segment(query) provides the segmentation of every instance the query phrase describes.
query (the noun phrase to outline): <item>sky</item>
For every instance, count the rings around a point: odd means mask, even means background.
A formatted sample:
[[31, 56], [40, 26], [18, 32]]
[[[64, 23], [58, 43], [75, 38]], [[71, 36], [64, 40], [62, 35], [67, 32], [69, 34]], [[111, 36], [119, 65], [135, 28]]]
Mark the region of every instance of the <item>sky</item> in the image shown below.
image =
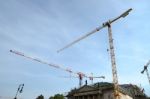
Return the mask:
[[[116, 17], [131, 7], [133, 9], [127, 17], [123, 18], [112, 24], [112, 30], [114, 42], [118, 78], [119, 84], [135, 84], [145, 89], [146, 94], [150, 96], [150, 88], [146, 74], [140, 74], [141, 71], [150, 58], [150, 43], [150, 32], [149, 34], [150, 25], [149, 21], [150, 15], [150, 0], [0, 0], [0, 80], [0, 99], [11, 99], [15, 96], [18, 86], [23, 83], [25, 84], [23, 92], [17, 96], [21, 99], [34, 99], [41, 94], [47, 99], [51, 96], [58, 93], [62, 93], [64, 94], [74, 88], [79, 86], [78, 78], [71, 77], [68, 72], [45, 65], [14, 54], [9, 52], [10, 49], [22, 52], [30, 56], [39, 58], [50, 63], [58, 64], [65, 68], [70, 68], [76, 72], [80, 71], [89, 75], [93, 73], [94, 76], [99, 76], [104, 75], [107, 79], [94, 79], [94, 82], [112, 82], [112, 77], [110, 57], [107, 51], [109, 47], [108, 38], [108, 30], [105, 28], [61, 52], [57, 54], [57, 50], [81, 36], [101, 25], [108, 20]], [[92, 82], [87, 79], [89, 85]], [[83, 79], [83, 84], [86, 79]], [[71, 76], [77, 76], [76, 74]]]

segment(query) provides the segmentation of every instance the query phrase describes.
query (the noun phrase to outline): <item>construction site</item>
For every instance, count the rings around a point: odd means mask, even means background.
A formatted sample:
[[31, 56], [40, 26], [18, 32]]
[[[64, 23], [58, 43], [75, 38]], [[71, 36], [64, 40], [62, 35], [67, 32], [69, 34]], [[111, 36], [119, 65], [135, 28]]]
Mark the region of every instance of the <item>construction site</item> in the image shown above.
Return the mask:
[[[140, 17], [136, 18], [137, 9], [135, 5], [131, 8], [125, 5], [125, 9], [118, 10], [114, 10], [112, 6], [105, 11], [101, 10], [104, 15], [100, 16], [102, 20], [97, 20], [96, 15], [90, 17], [95, 17], [95, 19], [88, 18], [88, 13], [83, 13], [87, 8], [88, 10], [87, 12], [93, 13], [88, 6], [82, 7], [84, 6], [75, 7], [74, 3], [78, 5], [80, 2], [73, 2], [67, 3], [66, 8], [63, 8], [64, 6], [55, 1], [55, 3], [51, 1], [47, 3], [52, 4], [58, 7], [59, 6], [61, 10], [67, 13], [63, 16], [61, 12], [63, 19], [56, 17], [60, 16], [58, 15], [51, 14], [55, 16], [48, 15], [52, 18], [50, 23], [54, 20], [61, 21], [60, 23], [49, 24], [43, 23], [51, 19], [45, 16], [46, 12], [48, 13], [46, 8], [42, 8], [47, 4], [39, 2], [34, 5], [33, 9], [27, 9], [29, 5], [33, 6], [31, 2], [18, 2], [15, 4], [21, 7], [24, 3], [24, 11], [31, 12], [30, 14], [37, 11], [35, 14], [40, 15], [41, 14], [45, 17], [41, 19], [37, 17], [33, 18], [29, 15], [29, 19], [25, 17], [26, 21], [24, 21], [25, 26], [20, 26], [24, 19], [18, 17], [14, 23], [17, 27], [18, 31], [11, 31], [14, 33], [6, 35], [2, 33], [2, 37], [6, 37], [6, 39], [1, 42], [6, 42], [5, 40], [10, 40], [7, 47], [5, 48], [7, 44], [3, 46], [2, 56], [3, 62], [1, 60], [0, 62], [3, 66], [0, 72], [2, 80], [0, 83], [1, 84], [0, 99], [50, 99], [48, 95], [62, 93], [66, 99], [150, 99], [150, 77], [149, 73], [150, 57], [149, 59], [150, 54], [147, 49], [149, 45], [144, 43], [140, 43], [139, 41], [148, 42], [149, 38], [148, 34], [144, 39], [140, 39], [139, 40], [140, 36], [136, 36], [130, 32], [135, 32], [136, 23]], [[72, 11], [70, 11], [71, 8], [78, 12], [81, 10], [82, 12], [77, 14], [76, 17], [78, 20], [72, 20], [73, 16], [75, 16]], [[97, 2], [90, 1], [87, 5], [92, 5], [94, 9]], [[66, 28], [54, 29], [55, 24], [57, 26], [66, 25]], [[40, 94], [46, 94], [46, 98], [37, 98], [35, 97]], [[15, 34], [17, 32], [23, 31], [26, 33], [27, 28], [29, 30], [27, 34]], [[84, 22], [81, 24], [77, 22], [83, 15]], [[58, 35], [51, 32], [49, 36], [49, 31], [54, 32], [59, 31], [63, 32]], [[47, 33], [45, 26], [49, 27], [55, 30], [49, 30]], [[69, 27], [73, 33], [68, 34], [65, 32], [69, 32]], [[87, 26], [88, 20], [92, 25]], [[4, 53], [7, 53], [10, 58], [6, 57]], [[69, 14], [71, 15], [67, 18], [64, 16]], [[96, 21], [99, 21], [102, 23], [98, 23], [98, 27]], [[32, 28], [34, 22], [36, 27]], [[40, 32], [46, 32], [45, 34], [40, 34]], [[29, 20], [31, 22], [31, 25], [29, 25]], [[72, 26], [71, 22], [75, 22]], [[140, 30], [136, 30], [136, 32], [140, 32]], [[5, 2], [4, 6], [8, 5]], [[35, 6], [40, 6], [39, 9]], [[142, 28], [141, 27], [137, 27], [136, 29]], [[11, 24], [12, 28], [11, 27], [10, 32], [13, 27]], [[38, 30], [42, 27], [41, 31]], [[69, 6], [70, 3], [73, 6]], [[89, 21], [94, 19], [95, 21]], [[80, 32], [77, 35], [76, 32]], [[138, 44], [142, 44], [139, 47]], [[8, 97], [7, 94], [11, 94]], [[13, 6], [14, 10], [16, 8]], [[10, 88], [10, 91], [7, 90]], [[82, 2], [83, 4], [86, 2]], [[113, 9], [115, 13], [113, 13]], [[147, 55], [144, 57], [142, 56]], [[18, 12], [18, 6], [17, 9]], [[40, 24], [41, 22], [42, 26]]]

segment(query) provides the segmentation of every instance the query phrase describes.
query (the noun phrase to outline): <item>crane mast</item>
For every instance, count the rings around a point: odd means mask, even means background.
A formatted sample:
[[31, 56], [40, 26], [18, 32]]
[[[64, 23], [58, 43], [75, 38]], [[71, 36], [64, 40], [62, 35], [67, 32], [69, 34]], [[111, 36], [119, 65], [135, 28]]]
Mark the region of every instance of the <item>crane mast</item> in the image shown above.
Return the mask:
[[118, 87], [118, 81], [117, 70], [116, 66], [115, 55], [113, 41], [112, 34], [111, 25], [109, 22], [107, 23], [108, 29], [109, 43], [110, 54], [111, 58], [112, 72], [113, 77], [114, 89], [115, 90], [114, 93], [114, 97], [117, 97], [114, 99], [119, 99], [118, 96], [119, 98]]
[[147, 77], [149, 81], [149, 85], [150, 83], [150, 78], [149, 74], [148, 69], [146, 69]]
[[79, 87], [83, 86], [82, 85], [83, 75], [80, 73], [78, 73], [79, 79]]
[[147, 67], [148, 69], [148, 67], [150, 63], [150, 59], [146, 65], [145, 65], [143, 70], [141, 71], [142, 75], [146, 70], [147, 77], [150, 85], [150, 77]]

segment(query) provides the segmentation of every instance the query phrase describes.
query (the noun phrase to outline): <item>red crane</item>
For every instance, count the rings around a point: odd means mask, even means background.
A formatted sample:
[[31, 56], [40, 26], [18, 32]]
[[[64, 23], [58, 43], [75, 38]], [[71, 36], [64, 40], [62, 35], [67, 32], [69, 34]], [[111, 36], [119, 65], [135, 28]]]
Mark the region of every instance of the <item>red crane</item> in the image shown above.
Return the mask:
[[18, 51], [12, 50], [10, 50], [10, 52], [20, 56], [22, 56], [31, 60], [39, 62], [43, 64], [45, 64], [51, 67], [63, 70], [64, 71], [77, 75], [79, 79], [79, 85], [81, 88], [82, 84], [83, 77], [88, 78], [93, 80], [93, 78], [106, 78], [104, 76], [96, 77], [88, 76], [85, 74], [81, 72], [75, 72], [68, 68], [64, 68], [63, 66], [51, 63], [49, 63], [40, 59], [36, 58], [26, 55], [23, 53]]

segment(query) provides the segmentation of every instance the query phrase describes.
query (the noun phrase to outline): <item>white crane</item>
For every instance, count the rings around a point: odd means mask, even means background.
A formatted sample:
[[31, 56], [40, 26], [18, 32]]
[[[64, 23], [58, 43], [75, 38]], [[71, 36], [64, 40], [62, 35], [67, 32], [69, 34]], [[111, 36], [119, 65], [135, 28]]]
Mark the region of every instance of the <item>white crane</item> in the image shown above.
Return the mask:
[[146, 65], [144, 65], [144, 69], [140, 72], [143, 74], [146, 70], [147, 77], [150, 85], [150, 78], [149, 74], [148, 69], [147, 69], [150, 63], [150, 59]]
[[112, 34], [111, 25], [112, 23], [121, 18], [123, 18], [127, 16], [132, 9], [131, 8], [129, 9], [119, 16], [111, 20], [109, 20], [106, 22], [105, 22], [100, 26], [90, 32], [89, 32], [75, 40], [64, 47], [58, 50], [57, 52], [59, 52], [69, 47], [83, 39], [91, 35], [104, 28], [104, 27], [108, 27], [109, 44], [110, 55], [111, 59], [112, 69], [113, 80], [114, 86], [114, 99], [119, 99], [118, 86], [118, 82], [117, 71], [115, 57], [113, 42]]
[[[91, 82], [91, 84], [93, 84], [93, 80], [96, 79], [105, 79], [105, 76], [93, 76], [93, 74], [92, 72], [90, 76], [86, 76], [85, 78], [88, 78]], [[60, 77], [67, 78], [78, 78], [82, 80], [84, 78], [81, 76], [62, 76]], [[82, 84], [82, 81], [81, 82]]]
[[[63, 70], [64, 71], [77, 75], [79, 79], [79, 87], [83, 86], [82, 85], [82, 83], [83, 77], [91, 79], [89, 78], [92, 78], [93, 81], [93, 78], [98, 78], [99, 77], [95, 77], [87, 76], [87, 75], [81, 72], [75, 72], [68, 68], [64, 68], [63, 66], [51, 63], [49, 63], [40, 59], [36, 58], [26, 55], [23, 53], [18, 51], [12, 50], [10, 50], [10, 52], [20, 56], [22, 56], [31, 60], [39, 62], [43, 64], [45, 64], [51, 67]], [[99, 78], [103, 78], [103, 79], [106, 77], [102, 76], [98, 76], [100, 77]]]
[[99, 79], [100, 78], [105, 79], [105, 76], [93, 76], [93, 74], [92, 72], [90, 77], [89, 75], [89, 80], [91, 80], [91, 84], [93, 84], [93, 79], [98, 78]]

